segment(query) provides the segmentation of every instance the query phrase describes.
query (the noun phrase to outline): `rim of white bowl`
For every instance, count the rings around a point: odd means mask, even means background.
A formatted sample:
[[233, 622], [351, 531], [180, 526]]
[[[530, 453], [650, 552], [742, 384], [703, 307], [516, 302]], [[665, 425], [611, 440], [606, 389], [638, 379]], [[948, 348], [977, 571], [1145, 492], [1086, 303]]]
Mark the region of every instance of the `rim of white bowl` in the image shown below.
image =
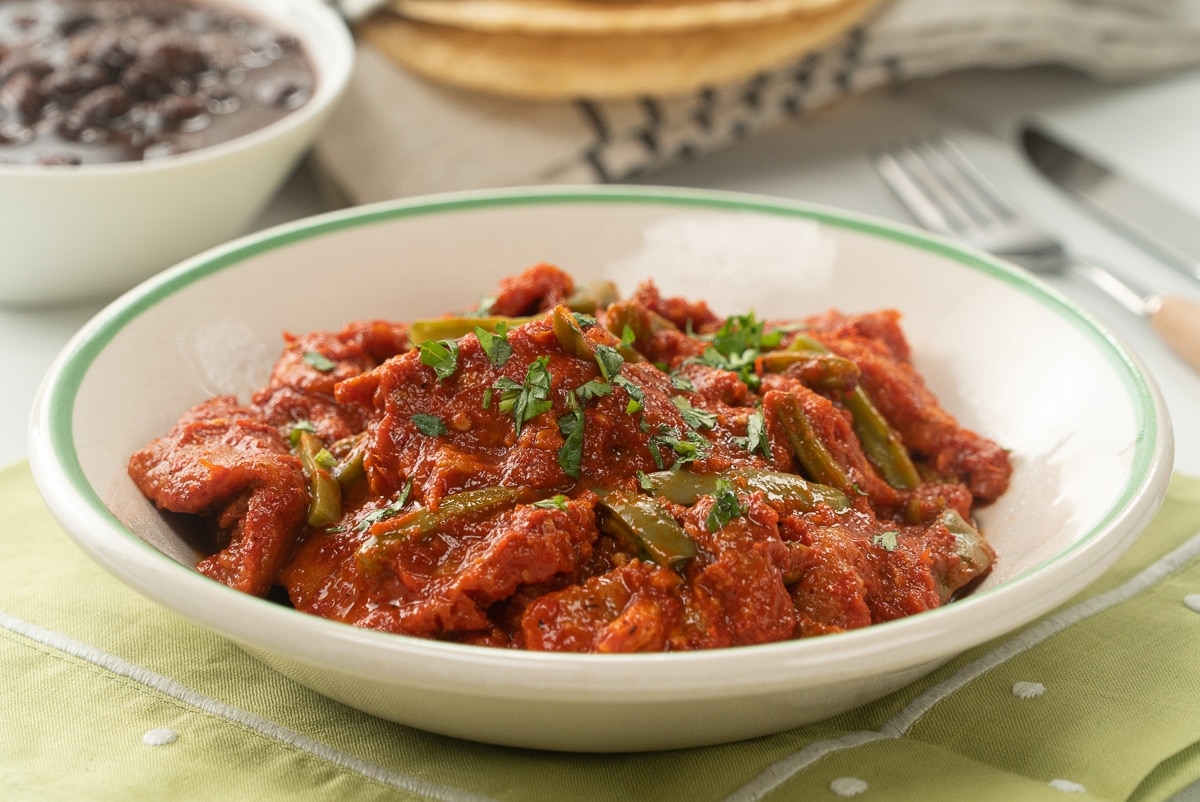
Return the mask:
[[[825, 206], [734, 192], [656, 187], [592, 186], [457, 192], [372, 204], [283, 224], [210, 250], [153, 277], [110, 304], [81, 329], [58, 356], [39, 389], [30, 428], [30, 464], [51, 511], [82, 549], [126, 584], [205, 627], [257, 651], [367, 679], [449, 691], [484, 696], [569, 701], [585, 694], [588, 702], [661, 702], [697, 696], [744, 696], [804, 685], [817, 677], [849, 679], [939, 662], [1027, 623], [1061, 603], [1095, 579], [1149, 522], [1164, 496], [1172, 468], [1173, 444], [1167, 408], [1158, 389], [1134, 355], [1089, 314], [1036, 278], [980, 252], [913, 228]], [[167, 297], [201, 279], [271, 249], [338, 231], [399, 218], [501, 206], [611, 203], [692, 206], [804, 218], [930, 252], [1001, 280], [1049, 307], [1093, 342], [1118, 374], [1135, 410], [1137, 434], [1128, 480], [1096, 525], [1071, 546], [999, 585], [937, 609], [861, 629], [814, 638], [692, 652], [604, 656], [506, 650], [428, 640], [362, 629], [311, 615], [233, 590], [171, 559], [125, 528], [86, 479], [72, 442], [73, 410], [79, 388], [96, 357], [126, 325]], [[147, 580], [150, 575], [169, 577], [169, 590]]]
[[344, 19], [325, 0], [193, 0], [199, 4], [218, 7], [256, 17], [280, 31], [295, 35], [302, 43], [316, 77], [314, 95], [302, 106], [267, 125], [226, 140], [191, 151], [156, 159], [55, 167], [24, 164], [0, 164], [0, 175], [9, 180], [16, 179], [47, 181], [77, 180], [110, 175], [154, 171], [219, 159], [231, 152], [252, 148], [283, 133], [307, 124], [312, 118], [324, 114], [345, 90], [353, 73], [355, 50], [353, 37]]

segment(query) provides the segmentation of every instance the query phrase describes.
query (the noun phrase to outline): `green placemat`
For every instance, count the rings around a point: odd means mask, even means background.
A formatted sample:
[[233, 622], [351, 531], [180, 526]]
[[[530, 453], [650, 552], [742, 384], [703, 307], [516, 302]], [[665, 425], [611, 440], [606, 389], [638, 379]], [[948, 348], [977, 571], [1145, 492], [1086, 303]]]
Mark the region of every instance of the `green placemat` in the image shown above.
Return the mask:
[[1200, 771], [1200, 480], [1176, 476], [1157, 519], [1118, 564], [1084, 594], [1030, 627], [964, 654], [931, 675], [871, 705], [792, 732], [722, 746], [647, 754], [575, 755], [492, 747], [429, 734], [362, 714], [283, 678], [224, 640], [139, 597], [92, 563], [60, 530], [42, 503], [25, 464], [0, 470], [0, 798], [7, 800], [567, 800], [840, 800], [1135, 800], [1192, 799]]

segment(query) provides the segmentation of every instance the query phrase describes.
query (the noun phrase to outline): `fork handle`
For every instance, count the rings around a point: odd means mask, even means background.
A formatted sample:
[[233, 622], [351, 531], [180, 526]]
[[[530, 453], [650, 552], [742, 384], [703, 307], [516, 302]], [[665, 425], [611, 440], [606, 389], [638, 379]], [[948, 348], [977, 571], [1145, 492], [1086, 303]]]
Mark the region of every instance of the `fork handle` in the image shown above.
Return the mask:
[[1146, 302], [1146, 312], [1153, 328], [1164, 342], [1180, 357], [1195, 369], [1200, 371], [1200, 303], [1174, 295], [1159, 294], [1151, 296]]

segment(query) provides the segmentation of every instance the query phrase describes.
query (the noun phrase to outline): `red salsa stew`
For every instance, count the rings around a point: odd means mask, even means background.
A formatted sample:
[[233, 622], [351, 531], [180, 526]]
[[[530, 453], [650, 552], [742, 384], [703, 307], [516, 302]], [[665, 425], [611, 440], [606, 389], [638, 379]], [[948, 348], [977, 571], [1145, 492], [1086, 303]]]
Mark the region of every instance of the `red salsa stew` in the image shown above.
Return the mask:
[[947, 604], [989, 571], [996, 555], [974, 523], [973, 510], [1005, 492], [1012, 470], [1006, 450], [960, 425], [937, 401], [914, 369], [896, 310], [850, 315], [835, 311], [792, 322], [715, 314], [705, 302], [663, 296], [651, 282], [622, 298], [611, 284], [580, 287], [558, 267], [542, 264], [506, 279], [476, 307], [464, 313], [412, 322], [359, 321], [337, 331], [290, 335], [267, 385], [246, 402], [216, 397], [191, 409], [167, 434], [131, 456], [129, 475], [161, 509], [201, 517], [209, 553], [196, 566], [203, 574], [249, 594], [286, 597], [296, 609], [349, 624], [408, 635], [497, 647], [587, 652], [688, 650], [770, 642], [845, 631]]

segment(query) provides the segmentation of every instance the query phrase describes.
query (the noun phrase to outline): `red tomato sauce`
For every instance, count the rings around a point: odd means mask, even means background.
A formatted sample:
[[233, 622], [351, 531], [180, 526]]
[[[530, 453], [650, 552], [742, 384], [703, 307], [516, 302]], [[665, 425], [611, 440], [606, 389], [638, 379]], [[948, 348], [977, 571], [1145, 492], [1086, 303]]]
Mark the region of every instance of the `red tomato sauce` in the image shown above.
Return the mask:
[[360, 321], [337, 331], [289, 335], [267, 385], [245, 402], [223, 396], [201, 403], [130, 459], [130, 476], [160, 508], [201, 517], [213, 535], [196, 569], [219, 582], [260, 597], [282, 590], [295, 609], [359, 626], [414, 636], [500, 647], [589, 652], [688, 650], [770, 642], [849, 630], [939, 607], [988, 573], [996, 555], [974, 523], [973, 511], [1006, 491], [1012, 468], [1005, 449], [956, 423], [917, 375], [895, 310], [849, 315], [834, 311], [800, 321], [760, 321], [750, 313], [721, 318], [702, 301], [663, 297], [649, 282], [624, 299], [610, 286], [579, 288], [569, 274], [544, 263], [504, 280], [479, 306], [459, 315], [411, 322]]

